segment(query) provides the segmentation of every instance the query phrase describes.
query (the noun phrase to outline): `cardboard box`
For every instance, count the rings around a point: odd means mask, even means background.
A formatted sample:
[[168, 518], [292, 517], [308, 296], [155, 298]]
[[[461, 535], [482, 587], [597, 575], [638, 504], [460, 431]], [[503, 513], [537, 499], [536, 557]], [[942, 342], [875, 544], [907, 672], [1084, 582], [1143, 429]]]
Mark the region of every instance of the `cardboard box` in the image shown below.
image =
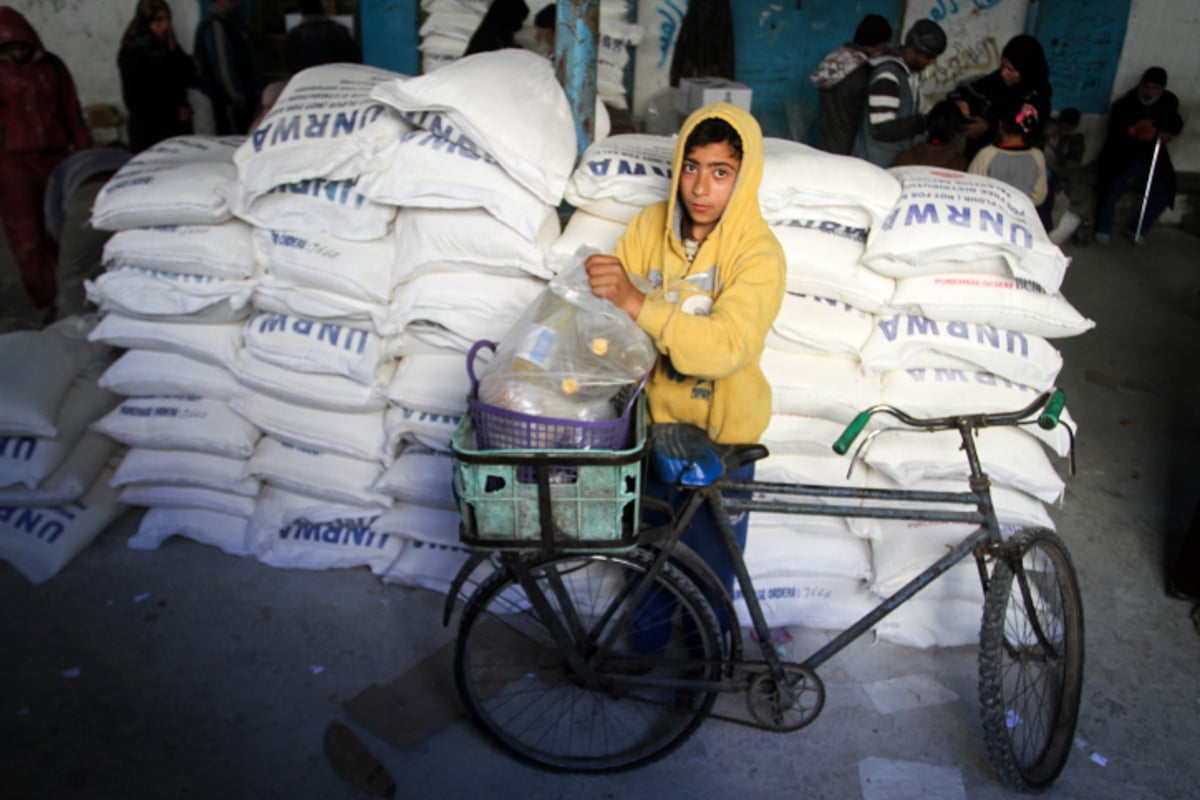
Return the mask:
[[749, 112], [751, 106], [752, 90], [744, 84], [719, 77], [708, 77], [704, 78], [680, 78], [680, 87], [685, 106], [683, 110], [686, 114], [708, 104], [718, 102], [727, 102], [740, 107]]

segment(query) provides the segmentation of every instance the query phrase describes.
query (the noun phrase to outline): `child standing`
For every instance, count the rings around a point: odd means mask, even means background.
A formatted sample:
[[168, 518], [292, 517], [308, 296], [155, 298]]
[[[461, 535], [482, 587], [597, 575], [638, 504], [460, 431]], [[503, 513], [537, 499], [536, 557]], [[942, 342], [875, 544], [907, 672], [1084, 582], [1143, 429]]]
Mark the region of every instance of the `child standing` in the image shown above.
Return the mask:
[[[592, 291], [623, 309], [652, 337], [661, 356], [645, 387], [651, 423], [691, 423], [720, 443], [757, 443], [771, 416], [771, 389], [760, 367], [766, 336], [782, 304], [787, 267], [782, 247], [762, 217], [757, 194], [763, 171], [762, 131], [750, 113], [725, 102], [699, 108], [685, 120], [675, 144], [670, 199], [645, 208], [630, 223], [612, 255], [593, 255], [586, 260]], [[734, 569], [708, 507], [704, 505], [683, 537], [732, 592]], [[656, 481], [652, 469], [645, 492], [675, 502], [678, 491]], [[745, 513], [730, 521], [744, 549], [748, 517]], [[643, 276], [652, 288], [646, 294], [635, 287], [629, 275]], [[754, 475], [752, 463], [731, 476], [748, 480]], [[655, 641], [638, 643], [643, 652], [654, 651]]]
[[[1040, 206], [1048, 194], [1047, 171], [1045, 157], [1040, 149], [1029, 144], [1028, 136], [1038, 128], [1038, 113], [1032, 104], [1023, 103], [1015, 108], [1009, 108], [998, 120], [998, 133], [996, 142], [983, 148], [970, 163], [967, 171], [973, 174], [986, 175], [1008, 183], [1029, 196], [1035, 206]], [[1048, 220], [1043, 220], [1044, 227]]]

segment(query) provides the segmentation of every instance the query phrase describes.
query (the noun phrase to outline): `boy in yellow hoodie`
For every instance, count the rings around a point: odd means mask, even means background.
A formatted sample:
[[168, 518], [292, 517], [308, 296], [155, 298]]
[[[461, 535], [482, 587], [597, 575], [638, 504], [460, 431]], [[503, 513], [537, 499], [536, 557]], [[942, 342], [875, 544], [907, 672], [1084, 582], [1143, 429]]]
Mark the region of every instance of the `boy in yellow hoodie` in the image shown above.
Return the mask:
[[[672, 164], [672, 189], [668, 199], [643, 209], [630, 223], [612, 255], [592, 255], [586, 262], [594, 294], [610, 299], [652, 337], [661, 356], [646, 385], [650, 423], [691, 423], [720, 443], [756, 443], [771, 419], [771, 389], [760, 367], [765, 338], [779, 310], [785, 289], [786, 265], [783, 249], [762, 216], [757, 196], [763, 172], [762, 132], [750, 113], [725, 102], [699, 108], [685, 120], [676, 141]], [[705, 505], [682, 539], [698, 552], [732, 592], [734, 570]], [[675, 501], [674, 488], [656, 485], [652, 475], [646, 492]], [[748, 517], [743, 512], [733, 524], [743, 549]], [[644, 294], [630, 281], [630, 274], [645, 277], [652, 288]], [[752, 479], [753, 463], [736, 472], [734, 478]]]

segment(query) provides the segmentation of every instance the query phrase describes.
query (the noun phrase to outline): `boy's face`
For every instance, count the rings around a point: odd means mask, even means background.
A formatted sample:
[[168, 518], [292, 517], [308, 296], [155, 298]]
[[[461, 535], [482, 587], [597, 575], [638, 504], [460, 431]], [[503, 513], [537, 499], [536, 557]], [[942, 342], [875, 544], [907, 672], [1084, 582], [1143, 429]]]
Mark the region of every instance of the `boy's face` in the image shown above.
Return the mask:
[[727, 206], [735, 185], [741, 160], [728, 142], [716, 142], [690, 149], [684, 156], [679, 187], [680, 200], [684, 205], [692, 222], [692, 237], [698, 240], [705, 238], [715, 227]]

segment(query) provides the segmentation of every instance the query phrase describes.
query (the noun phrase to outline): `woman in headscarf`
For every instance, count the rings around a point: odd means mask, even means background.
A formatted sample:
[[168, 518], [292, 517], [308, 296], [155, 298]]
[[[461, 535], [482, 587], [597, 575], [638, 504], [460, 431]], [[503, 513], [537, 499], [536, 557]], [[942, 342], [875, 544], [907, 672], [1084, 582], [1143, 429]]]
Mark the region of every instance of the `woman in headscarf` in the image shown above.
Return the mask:
[[170, 8], [164, 0], [138, 0], [134, 17], [126, 29], [118, 57], [123, 97], [129, 113], [129, 133], [131, 149], [135, 154], [169, 137], [193, 133], [192, 110], [188, 102], [187, 89], [196, 84], [196, 68], [191, 57], [179, 47], [174, 33]]
[[991, 73], [960, 86], [949, 97], [958, 103], [969, 120], [962, 130], [967, 138], [965, 153], [968, 162], [985, 146], [992, 144], [998, 129], [1000, 110], [1029, 103], [1037, 110], [1038, 128], [1028, 133], [1031, 145], [1041, 147], [1043, 121], [1050, 119], [1052, 90], [1049, 81], [1049, 70], [1043, 48], [1034, 37], [1022, 34], [1011, 39], [1002, 50], [1000, 67]]
[[57, 244], [46, 229], [43, 199], [51, 172], [70, 153], [91, 147], [91, 136], [84, 121], [73, 79], [62, 60], [45, 50], [36, 31], [21, 14], [9, 6], [0, 6], [0, 218], [29, 300], [45, 322], [55, 315]]

